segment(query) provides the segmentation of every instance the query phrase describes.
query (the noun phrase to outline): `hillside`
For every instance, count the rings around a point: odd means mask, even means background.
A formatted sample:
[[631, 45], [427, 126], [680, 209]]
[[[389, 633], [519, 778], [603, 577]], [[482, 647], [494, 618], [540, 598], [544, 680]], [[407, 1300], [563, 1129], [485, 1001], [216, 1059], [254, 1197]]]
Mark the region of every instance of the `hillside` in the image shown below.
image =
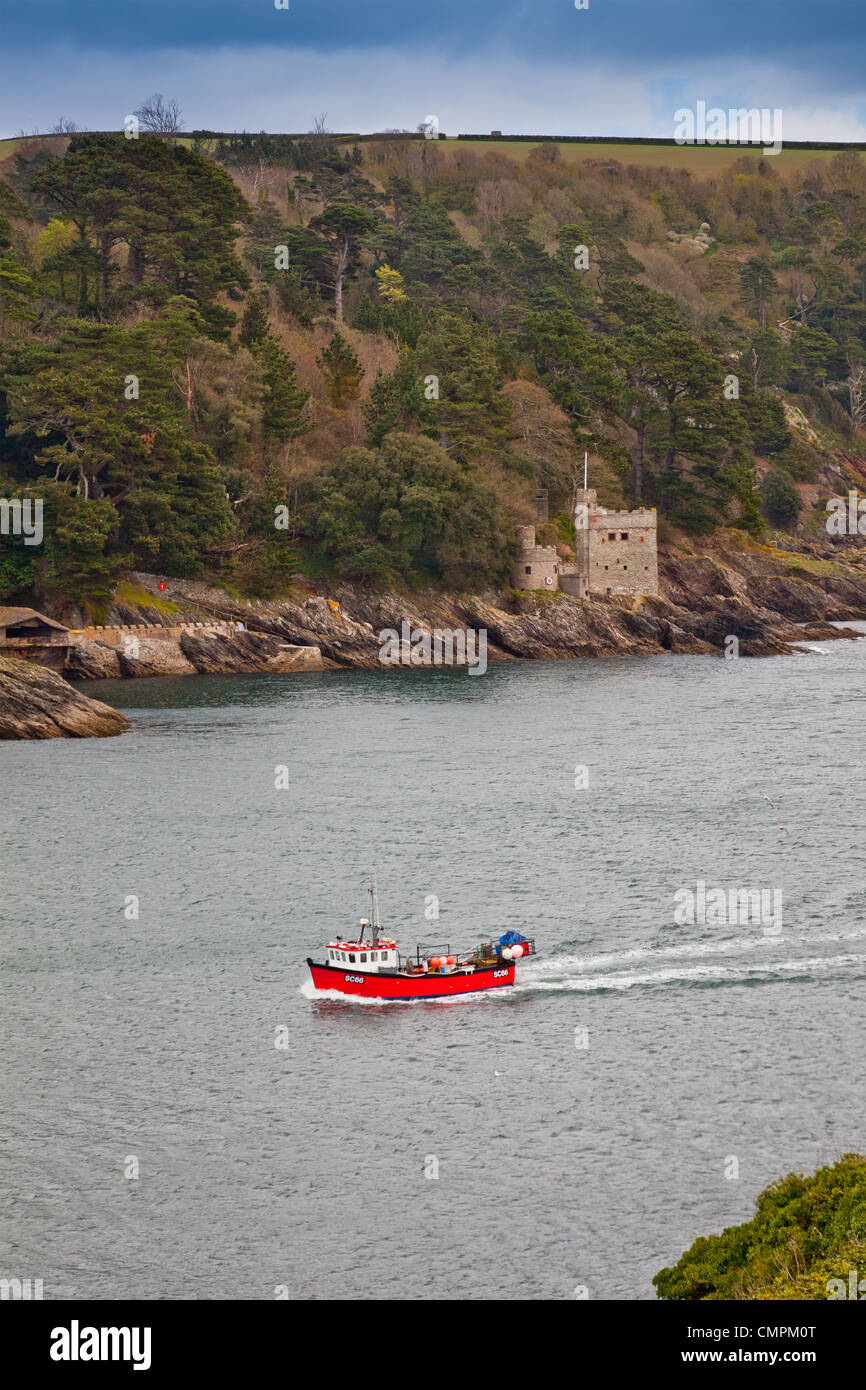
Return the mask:
[[859, 566], [861, 537], [827, 537], [825, 502], [866, 479], [866, 161], [857, 150], [787, 150], [775, 160], [752, 151], [542, 142], [210, 135], [202, 131], [173, 142], [156, 136], [78, 135], [0, 144], [0, 496], [44, 500], [44, 544], [2, 537], [0, 601], [30, 602], [56, 613], [105, 614], [119, 579], [131, 569], [217, 584], [243, 597], [275, 598], [301, 586], [504, 593], [515, 549], [514, 525], [534, 518], [534, 496], [546, 489], [552, 519], [543, 541], [570, 556], [572, 496], [586, 453], [601, 503], [656, 506], [664, 552], [737, 531]]

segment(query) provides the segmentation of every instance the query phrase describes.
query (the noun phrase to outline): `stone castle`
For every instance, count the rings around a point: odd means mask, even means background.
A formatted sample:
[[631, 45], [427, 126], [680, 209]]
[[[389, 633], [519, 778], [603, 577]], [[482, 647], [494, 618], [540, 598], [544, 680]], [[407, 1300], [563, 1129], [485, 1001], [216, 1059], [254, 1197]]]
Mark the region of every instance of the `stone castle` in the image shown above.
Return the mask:
[[522, 549], [512, 573], [514, 588], [560, 590], [579, 598], [594, 594], [656, 595], [658, 590], [657, 545], [657, 519], [655, 509], [610, 511], [597, 505], [597, 491], [579, 489], [576, 494], [574, 563], [562, 562], [554, 546], [537, 546], [534, 526], [517, 527]]

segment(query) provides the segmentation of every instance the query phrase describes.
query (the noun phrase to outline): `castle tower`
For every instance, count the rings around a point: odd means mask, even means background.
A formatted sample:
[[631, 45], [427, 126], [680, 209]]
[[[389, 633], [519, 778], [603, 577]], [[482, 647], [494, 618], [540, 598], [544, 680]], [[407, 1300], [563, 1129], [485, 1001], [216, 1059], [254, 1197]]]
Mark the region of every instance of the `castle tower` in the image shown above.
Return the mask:
[[560, 586], [567, 593], [584, 598], [593, 594], [608, 595], [656, 595], [658, 591], [657, 546], [657, 519], [655, 509], [619, 510], [611, 511], [599, 506], [595, 489], [578, 489], [575, 494], [575, 564], [562, 567]]
[[560, 566], [557, 552], [555, 546], [543, 547], [536, 544], [535, 526], [517, 526], [516, 531], [521, 544], [521, 550], [512, 572], [511, 581], [514, 588], [530, 590], [535, 589], [554, 590], [559, 587], [559, 576]]

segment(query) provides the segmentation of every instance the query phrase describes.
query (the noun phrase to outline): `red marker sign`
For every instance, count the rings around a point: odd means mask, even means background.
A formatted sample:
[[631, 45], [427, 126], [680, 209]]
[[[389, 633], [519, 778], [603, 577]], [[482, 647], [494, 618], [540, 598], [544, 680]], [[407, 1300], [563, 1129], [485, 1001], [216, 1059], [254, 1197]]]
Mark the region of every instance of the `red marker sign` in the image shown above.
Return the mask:
[[165, 582], [160, 581], [157, 588], [161, 591], [165, 591], [167, 586]]

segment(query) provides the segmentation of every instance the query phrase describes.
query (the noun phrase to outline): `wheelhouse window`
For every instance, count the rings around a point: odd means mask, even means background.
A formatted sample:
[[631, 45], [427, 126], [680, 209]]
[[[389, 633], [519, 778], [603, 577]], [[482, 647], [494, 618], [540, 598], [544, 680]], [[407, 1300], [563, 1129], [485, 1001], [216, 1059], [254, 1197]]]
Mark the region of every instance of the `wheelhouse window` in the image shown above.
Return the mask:
[[348, 959], [350, 963], [356, 963], [356, 957], [354, 953], [349, 953]]
[[366, 963], [367, 959], [367, 957], [366, 953], [361, 953], [360, 956], [360, 963]]

